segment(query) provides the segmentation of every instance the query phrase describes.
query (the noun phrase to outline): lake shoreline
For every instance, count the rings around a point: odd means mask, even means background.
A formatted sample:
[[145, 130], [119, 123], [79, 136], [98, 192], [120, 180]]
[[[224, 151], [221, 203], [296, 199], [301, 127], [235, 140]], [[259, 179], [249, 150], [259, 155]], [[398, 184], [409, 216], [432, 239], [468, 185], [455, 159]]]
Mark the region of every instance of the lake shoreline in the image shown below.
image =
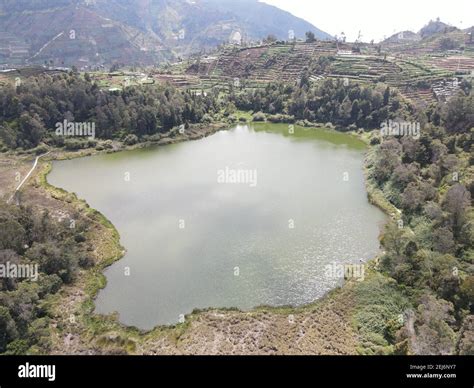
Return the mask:
[[[70, 203], [77, 209], [89, 209], [96, 222], [100, 223], [113, 238], [115, 246], [105, 253], [98, 264], [91, 270], [85, 272], [83, 284], [87, 284], [86, 296], [81, 304], [82, 314], [90, 317], [84, 316], [84, 331], [89, 332], [92, 326], [95, 332], [99, 326], [107, 331], [112, 330], [117, 333], [134, 338], [135, 345], [146, 337], [177, 335], [181, 336], [192, 321], [199, 320], [201, 315], [216, 311], [225, 313], [231, 311], [245, 316], [249, 314], [263, 312], [272, 314], [276, 313], [295, 314], [312, 309], [315, 306], [320, 305], [331, 299], [333, 295], [339, 292], [338, 288], [330, 291], [321, 298], [307, 305], [299, 307], [256, 307], [248, 312], [242, 312], [236, 309], [206, 309], [202, 311], [194, 310], [191, 314], [187, 315], [185, 323], [172, 326], [157, 326], [150, 330], [142, 330], [122, 324], [116, 315], [98, 315], [93, 310], [94, 302], [98, 292], [107, 285], [103, 271], [108, 267], [122, 258], [126, 252], [120, 244], [119, 233], [106, 217], [94, 209], [90, 209], [86, 202], [77, 198], [74, 194], [70, 194], [49, 184], [46, 177], [51, 170], [51, 163], [44, 164], [39, 175], [39, 179], [43, 188], [58, 199]], [[56, 158], [54, 153], [49, 157], [49, 161], [76, 158], [90, 155], [76, 152], [63, 154]], [[209, 135], [230, 126], [222, 124]], [[148, 144], [140, 144], [126, 149], [143, 148]], [[346, 282], [343, 289], [353, 282]], [[61, 303], [60, 297], [57, 303]]]

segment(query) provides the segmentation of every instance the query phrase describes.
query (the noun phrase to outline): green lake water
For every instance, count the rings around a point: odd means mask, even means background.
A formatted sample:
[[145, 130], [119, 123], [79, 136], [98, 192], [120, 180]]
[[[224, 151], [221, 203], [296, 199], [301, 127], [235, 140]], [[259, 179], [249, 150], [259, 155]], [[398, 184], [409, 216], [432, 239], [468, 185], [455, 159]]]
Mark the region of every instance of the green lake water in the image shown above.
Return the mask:
[[342, 283], [342, 279], [328, 275], [326, 268], [334, 263], [359, 263], [375, 257], [379, 248], [378, 236], [385, 217], [381, 211], [368, 203], [363, 174], [364, 143], [352, 136], [323, 129], [304, 129], [296, 126], [292, 135], [287, 125], [273, 124], [240, 125], [200, 140], [178, 144], [55, 162], [48, 180], [53, 185], [75, 193], [106, 216], [117, 227], [127, 254], [104, 272], [108, 282], [96, 299], [96, 312], [105, 314], [118, 311], [122, 323], [146, 329], [162, 324], [173, 324], [196, 308], [221, 307], [235, 307], [245, 310], [262, 305], [303, 305], [315, 300]]

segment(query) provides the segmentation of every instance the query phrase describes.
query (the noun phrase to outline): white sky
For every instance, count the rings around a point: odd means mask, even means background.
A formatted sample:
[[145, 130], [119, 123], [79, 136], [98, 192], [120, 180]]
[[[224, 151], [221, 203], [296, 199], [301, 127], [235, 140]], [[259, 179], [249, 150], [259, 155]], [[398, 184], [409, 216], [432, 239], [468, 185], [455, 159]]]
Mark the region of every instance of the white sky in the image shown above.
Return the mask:
[[368, 42], [373, 39], [377, 42], [400, 31], [407, 30], [418, 31], [430, 20], [439, 17], [441, 21], [463, 29], [474, 26], [474, 0], [468, 0], [347, 0], [260, 0], [266, 3], [274, 5], [308, 21], [322, 30], [332, 35], [339, 35], [344, 31], [348, 41], [354, 41], [357, 37], [360, 29], [362, 33], [362, 40]]

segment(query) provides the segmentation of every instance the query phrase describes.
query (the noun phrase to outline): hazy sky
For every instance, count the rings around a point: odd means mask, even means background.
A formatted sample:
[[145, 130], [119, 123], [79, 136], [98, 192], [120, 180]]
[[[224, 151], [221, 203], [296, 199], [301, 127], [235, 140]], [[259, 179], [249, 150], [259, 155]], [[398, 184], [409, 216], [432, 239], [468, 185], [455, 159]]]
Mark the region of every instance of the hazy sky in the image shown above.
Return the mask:
[[348, 40], [356, 40], [360, 29], [362, 33], [362, 40], [367, 41], [374, 39], [376, 42], [397, 32], [404, 30], [418, 31], [430, 20], [439, 17], [441, 21], [463, 29], [474, 25], [474, 2], [470, 0], [378, 0], [322, 0], [260, 0], [290, 12], [296, 16], [303, 18], [324, 31], [333, 35], [339, 35], [343, 31], [346, 35]]

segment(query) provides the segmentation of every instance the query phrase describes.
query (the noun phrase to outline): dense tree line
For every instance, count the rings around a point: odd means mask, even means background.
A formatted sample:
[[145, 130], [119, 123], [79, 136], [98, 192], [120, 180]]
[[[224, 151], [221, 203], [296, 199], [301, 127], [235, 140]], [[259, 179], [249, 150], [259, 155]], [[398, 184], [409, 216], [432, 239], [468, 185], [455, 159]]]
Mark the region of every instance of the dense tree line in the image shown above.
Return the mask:
[[341, 128], [347, 128], [351, 127], [371, 129], [380, 127], [381, 122], [396, 117], [402, 119], [409, 116], [412, 112], [411, 107], [404, 102], [397, 92], [384, 85], [374, 86], [362, 86], [356, 83], [330, 79], [314, 85], [310, 81], [308, 75], [304, 75], [298, 85], [270, 84], [264, 89], [235, 93], [231, 98], [237, 108], [244, 110], [252, 110], [256, 112], [262, 112], [270, 115], [285, 114], [297, 120], [307, 120], [313, 122], [325, 123], [329, 122]]
[[55, 136], [56, 123], [66, 121], [71, 122], [86, 122], [95, 123], [96, 137], [103, 139], [122, 139], [131, 134], [139, 138], [165, 132], [176, 126], [202, 122], [206, 113], [212, 114], [219, 109], [215, 95], [209, 97], [188, 91], [179, 90], [170, 86], [128, 87], [121, 91], [108, 92], [100, 89], [88, 76], [82, 77], [76, 73], [51, 76], [45, 75], [26, 79], [18, 88], [11, 85], [0, 87], [0, 139], [10, 148], [34, 148], [43, 142], [61, 147], [66, 140], [62, 137]]
[[29, 208], [2, 204], [0, 208], [0, 266], [11, 269], [13, 265], [28, 265], [32, 268], [37, 265], [39, 277], [35, 278], [21, 278], [6, 276], [0, 278], [0, 353], [17, 354], [24, 354], [29, 350], [40, 349], [44, 353], [49, 347], [49, 328], [50, 320], [46, 302], [48, 297], [56, 293], [63, 284], [70, 284], [74, 279], [78, 268], [87, 268], [95, 263], [89, 253], [86, 232], [87, 225], [79, 220], [72, 222], [68, 219], [61, 222], [54, 221], [48, 212], [36, 212]]
[[474, 178], [472, 171], [474, 148], [474, 119], [472, 114], [474, 107], [472, 95], [461, 93], [447, 103], [422, 113], [427, 116], [420, 138], [401, 137], [384, 140], [376, 146], [372, 155], [369, 178], [383, 191], [385, 195], [401, 212], [398, 222], [389, 224], [386, 228], [382, 242], [385, 249], [381, 264], [382, 270], [395, 279], [409, 294], [415, 308], [414, 325], [415, 333], [408, 332], [406, 328], [399, 333], [398, 341], [411, 338], [412, 350], [422, 354], [450, 354], [455, 353], [474, 354], [474, 320], [473, 313], [474, 292], [473, 247], [474, 237], [472, 203], [474, 192]]

